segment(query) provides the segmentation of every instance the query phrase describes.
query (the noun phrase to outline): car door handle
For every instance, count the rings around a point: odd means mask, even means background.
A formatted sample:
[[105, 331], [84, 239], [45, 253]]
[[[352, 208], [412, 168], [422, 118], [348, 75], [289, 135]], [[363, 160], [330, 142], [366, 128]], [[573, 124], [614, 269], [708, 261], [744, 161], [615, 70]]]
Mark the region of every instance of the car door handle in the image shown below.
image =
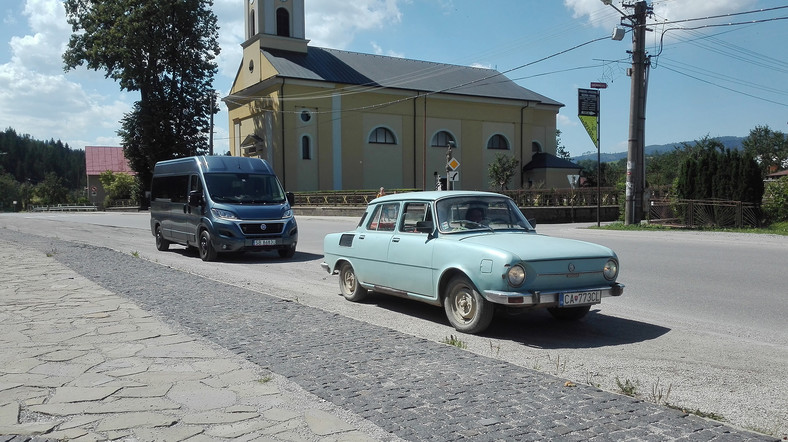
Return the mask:
[[392, 240], [392, 242], [398, 243], [400, 240], [400, 238], [398, 237], [393, 237]]
[[365, 235], [359, 235], [358, 238], [359, 240], [363, 240], [365, 237]]

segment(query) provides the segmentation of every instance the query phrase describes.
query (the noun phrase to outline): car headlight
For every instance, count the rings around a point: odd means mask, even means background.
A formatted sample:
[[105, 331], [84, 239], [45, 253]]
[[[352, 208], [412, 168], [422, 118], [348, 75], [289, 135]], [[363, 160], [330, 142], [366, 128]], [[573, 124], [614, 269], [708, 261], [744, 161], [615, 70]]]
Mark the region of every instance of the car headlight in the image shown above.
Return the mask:
[[518, 287], [525, 281], [526, 277], [526, 273], [524, 268], [520, 265], [513, 265], [507, 273], [507, 277], [509, 285], [514, 287]]
[[289, 210], [285, 210], [282, 215], [282, 219], [284, 219], [289, 218], [293, 216], [293, 212], [292, 209], [287, 209]]
[[238, 219], [236, 215], [232, 212], [227, 210], [213, 208], [211, 210], [214, 216], [225, 219]]
[[612, 281], [616, 279], [618, 272], [618, 263], [613, 259], [609, 259], [606, 263], [603, 269], [603, 274], [606, 279]]

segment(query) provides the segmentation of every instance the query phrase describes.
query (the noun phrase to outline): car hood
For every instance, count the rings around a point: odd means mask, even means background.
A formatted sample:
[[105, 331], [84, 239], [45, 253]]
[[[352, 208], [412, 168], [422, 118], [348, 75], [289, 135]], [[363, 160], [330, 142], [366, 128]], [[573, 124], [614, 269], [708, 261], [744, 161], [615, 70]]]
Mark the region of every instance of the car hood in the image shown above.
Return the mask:
[[538, 234], [526, 233], [504, 233], [496, 232], [469, 236], [461, 239], [462, 242], [477, 244], [481, 246], [493, 248], [508, 252], [518, 256], [524, 260], [550, 260], [566, 258], [596, 258], [617, 256], [611, 249], [597, 244], [576, 240], [553, 237]]

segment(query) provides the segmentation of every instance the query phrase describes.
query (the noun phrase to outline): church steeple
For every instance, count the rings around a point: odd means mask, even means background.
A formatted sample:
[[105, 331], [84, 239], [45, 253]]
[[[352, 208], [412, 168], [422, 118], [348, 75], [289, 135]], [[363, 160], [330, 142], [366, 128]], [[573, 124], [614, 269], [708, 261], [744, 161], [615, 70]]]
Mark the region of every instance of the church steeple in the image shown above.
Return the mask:
[[255, 41], [259, 42], [260, 47], [264, 49], [276, 49], [299, 52], [306, 52], [308, 40], [305, 39], [305, 23], [304, 0], [243, 0], [245, 4], [245, 33], [246, 41], [243, 46], [247, 46]]

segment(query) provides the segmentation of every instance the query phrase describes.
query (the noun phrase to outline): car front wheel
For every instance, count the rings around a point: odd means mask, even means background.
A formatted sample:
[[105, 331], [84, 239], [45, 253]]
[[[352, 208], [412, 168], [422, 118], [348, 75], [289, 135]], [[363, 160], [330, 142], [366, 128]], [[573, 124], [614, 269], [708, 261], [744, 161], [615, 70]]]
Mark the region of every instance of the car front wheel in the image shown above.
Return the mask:
[[213, 261], [217, 258], [217, 253], [212, 244], [210, 234], [207, 230], [201, 230], [199, 238], [199, 252], [200, 258], [204, 261]]
[[339, 283], [342, 294], [348, 301], [358, 302], [363, 300], [367, 296], [368, 292], [366, 289], [362, 287], [356, 277], [355, 272], [351, 264], [346, 262], [341, 265], [339, 273]]
[[480, 332], [486, 329], [492, 321], [494, 313], [494, 306], [482, 297], [467, 277], [461, 276], [457, 276], [450, 281], [447, 287], [443, 303], [445, 311], [450, 323], [457, 331], [471, 334]]

